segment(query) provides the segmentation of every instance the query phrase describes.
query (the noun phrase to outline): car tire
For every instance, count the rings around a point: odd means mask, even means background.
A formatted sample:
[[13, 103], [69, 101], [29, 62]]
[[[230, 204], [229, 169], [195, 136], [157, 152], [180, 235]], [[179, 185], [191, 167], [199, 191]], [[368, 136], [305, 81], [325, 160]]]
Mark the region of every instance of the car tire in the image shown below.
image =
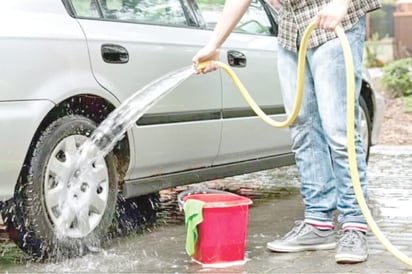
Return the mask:
[[366, 102], [363, 97], [359, 97], [359, 107], [360, 105], [359, 112], [359, 132], [363, 147], [366, 159], [368, 162], [371, 143], [371, 121], [368, 109]]
[[[78, 256], [100, 247], [102, 242], [106, 238], [108, 230], [112, 222], [116, 204], [118, 183], [114, 157], [111, 153], [106, 156], [99, 168], [102, 168], [105, 180], [100, 184], [96, 184], [99, 192], [94, 195], [104, 194], [101, 199], [104, 203], [99, 212], [97, 218], [93, 217], [93, 224], [90, 217], [97, 215], [89, 209], [88, 221], [92, 224], [89, 231], [81, 231], [74, 236], [69, 234], [61, 235], [56, 229], [55, 222], [59, 215], [53, 211], [53, 196], [51, 191], [67, 191], [67, 183], [58, 182], [53, 176], [57, 177], [59, 173], [52, 170], [56, 160], [61, 162], [60, 167], [64, 167], [70, 153], [74, 154], [80, 145], [91, 133], [96, 127], [95, 123], [90, 119], [77, 115], [69, 115], [58, 119], [52, 123], [42, 132], [34, 144], [34, 148], [27, 158], [27, 167], [22, 170], [16, 195], [16, 211], [21, 218], [17, 219], [19, 234], [16, 240], [19, 247], [37, 259]], [[57, 188], [58, 184], [65, 186]], [[71, 168], [70, 163], [66, 167]], [[77, 228], [74, 224], [73, 230]]]

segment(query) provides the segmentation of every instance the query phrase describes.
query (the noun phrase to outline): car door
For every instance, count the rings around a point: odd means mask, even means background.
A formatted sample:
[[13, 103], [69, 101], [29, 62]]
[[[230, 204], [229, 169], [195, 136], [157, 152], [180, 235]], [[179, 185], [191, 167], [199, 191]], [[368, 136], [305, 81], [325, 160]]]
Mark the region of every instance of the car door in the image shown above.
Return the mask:
[[[263, 109], [268, 114], [272, 114], [271, 117], [282, 122], [286, 117], [283, 105], [278, 78], [276, 57], [277, 49], [276, 25], [264, 3], [258, 0], [252, 0], [248, 10], [222, 47], [220, 60], [229, 64], [254, 99]], [[225, 75], [222, 77], [223, 95], [223, 118], [222, 140], [218, 157], [214, 164], [223, 164], [229, 162], [265, 157], [290, 152], [290, 137], [288, 129], [276, 129], [266, 124], [254, 114], [235, 86], [230, 78]], [[220, 1], [199, 1], [203, 2], [199, 6], [208, 27], [213, 28], [221, 11]]]
[[[74, 6], [78, 5], [78, 20], [86, 36], [90, 53], [90, 60], [93, 73], [97, 81], [105, 88], [111, 92], [122, 102], [144, 86], [161, 76], [179, 68], [191, 65], [191, 59], [197, 50], [206, 43], [208, 35], [199, 33], [189, 9], [180, 0], [88, 0], [71, 0]], [[135, 155], [128, 173], [129, 179], [201, 167], [210, 165], [217, 155], [221, 129], [220, 113], [221, 105], [221, 84], [218, 73], [202, 76], [192, 76], [161, 100], [142, 117], [132, 129]], [[102, 55], [105, 50], [111, 54], [105, 59]]]

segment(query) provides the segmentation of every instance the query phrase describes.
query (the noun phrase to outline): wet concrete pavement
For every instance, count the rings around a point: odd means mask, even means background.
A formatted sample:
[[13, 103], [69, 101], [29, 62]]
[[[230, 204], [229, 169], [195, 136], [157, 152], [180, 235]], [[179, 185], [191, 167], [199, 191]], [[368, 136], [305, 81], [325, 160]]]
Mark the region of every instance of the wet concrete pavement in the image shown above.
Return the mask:
[[[412, 268], [403, 264], [386, 251], [373, 235], [368, 234], [370, 254], [368, 262], [352, 265], [337, 265], [334, 260], [334, 251], [315, 251], [296, 253], [273, 253], [266, 249], [266, 242], [283, 236], [294, 225], [294, 221], [302, 219], [302, 205], [300, 196], [296, 188], [298, 184], [295, 167], [290, 167], [235, 177], [207, 183], [206, 186], [219, 188], [240, 185], [238, 192], [248, 194], [251, 189], [262, 189], [275, 182], [278, 187], [265, 190], [272, 198], [257, 195], [254, 199], [254, 203], [249, 210], [249, 220], [246, 247], [246, 264], [224, 268], [205, 268], [192, 261], [185, 253], [185, 229], [181, 219], [164, 225], [160, 225], [151, 231], [138, 235], [118, 239], [111, 244], [110, 248], [96, 254], [91, 254], [82, 258], [51, 264], [28, 263], [0, 269], [9, 273], [57, 273], [65, 272], [78, 273], [343, 273], [412, 273]], [[412, 147], [378, 147], [373, 148], [368, 168], [369, 186], [369, 205], [378, 224], [390, 241], [408, 256], [412, 256], [412, 212], [410, 208], [412, 199], [412, 176], [410, 172], [412, 165]]]

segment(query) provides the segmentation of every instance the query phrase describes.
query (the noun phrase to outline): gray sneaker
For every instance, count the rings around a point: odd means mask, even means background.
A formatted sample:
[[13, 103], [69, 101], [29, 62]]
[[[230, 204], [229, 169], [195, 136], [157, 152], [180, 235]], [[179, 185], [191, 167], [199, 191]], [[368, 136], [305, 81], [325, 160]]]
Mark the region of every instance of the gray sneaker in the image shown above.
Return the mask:
[[358, 263], [366, 261], [368, 254], [368, 246], [366, 236], [363, 232], [356, 230], [345, 230], [342, 236], [339, 240], [337, 245], [335, 259], [337, 263], [345, 264], [349, 264]]
[[289, 232], [280, 240], [277, 240], [267, 243], [267, 248], [273, 251], [278, 252], [296, 252], [312, 250], [317, 250], [334, 249], [336, 245], [336, 239], [334, 230], [319, 230], [311, 225], [307, 224], [302, 221], [295, 221], [295, 227]]

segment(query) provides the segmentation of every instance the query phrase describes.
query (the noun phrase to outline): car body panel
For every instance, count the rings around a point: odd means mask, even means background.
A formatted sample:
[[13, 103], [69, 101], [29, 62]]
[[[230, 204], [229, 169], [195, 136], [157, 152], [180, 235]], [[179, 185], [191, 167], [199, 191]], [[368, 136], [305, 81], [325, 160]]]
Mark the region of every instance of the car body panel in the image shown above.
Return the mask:
[[[232, 33], [227, 42], [222, 49], [221, 60], [224, 60], [229, 50], [234, 50], [241, 51], [247, 59], [247, 64], [245, 68], [240, 68], [234, 67], [233, 69], [254, 100], [265, 109], [278, 113], [270, 117], [281, 122], [287, 118], [283, 106], [279, 83], [277, 79], [276, 52], [276, 37], [271, 36], [244, 35], [237, 33]], [[230, 162], [236, 159], [240, 159], [244, 160], [254, 156], [263, 157], [290, 152], [290, 137], [288, 129], [279, 129], [269, 126], [256, 116], [247, 117], [227, 118], [223, 120], [222, 141], [219, 153], [219, 157], [215, 163], [220, 164]], [[248, 104], [238, 91], [232, 80], [225, 75], [222, 80], [223, 90], [223, 113], [234, 111], [251, 111]]]
[[[51, 99], [57, 102], [67, 95], [60, 90], [54, 93], [52, 89], [74, 73], [74, 77], [64, 84], [71, 83], [77, 89], [79, 85], [75, 80], [79, 74], [85, 73], [90, 77], [90, 66], [88, 60], [87, 46], [83, 35], [77, 23], [69, 16], [61, 3], [51, 4], [51, 11], [26, 12], [16, 11], [2, 12], [8, 11], [7, 6], [2, 8], [0, 12], [0, 22], [2, 26], [9, 26], [0, 28], [0, 47], [2, 63], [8, 65], [0, 68], [3, 81], [0, 83], [8, 87], [0, 86], [3, 90], [7, 88], [7, 92], [0, 93], [0, 100], [26, 100]], [[29, 1], [17, 1], [23, 7], [30, 6]], [[54, 6], [60, 7], [59, 12], [52, 13]], [[22, 81], [23, 76], [28, 76]]]
[[12, 101], [0, 102], [0, 127], [2, 128], [0, 136], [0, 150], [1, 154], [0, 169], [1, 178], [0, 189], [0, 200], [6, 198], [12, 197], [14, 193], [14, 188], [25, 158], [33, 136], [35, 133], [39, 124], [47, 113], [54, 105], [52, 102], [43, 100], [34, 100], [30, 101]]
[[[205, 42], [211, 32], [203, 33], [203, 39], [193, 39], [200, 31], [195, 31], [189, 28], [176, 27], [154, 26], [142, 24], [108, 22], [93, 20], [79, 20], [87, 38], [93, 72], [98, 82], [107, 89], [116, 93], [122, 101], [128, 98], [155, 79], [171, 71], [190, 65], [192, 57], [197, 49]], [[131, 129], [135, 138], [134, 142], [135, 160], [137, 164], [130, 169], [126, 179], [209, 166], [217, 156], [220, 139], [221, 123], [220, 119], [198, 122], [178, 122], [170, 124], [153, 124], [136, 126]], [[146, 116], [161, 115], [183, 114], [215, 112], [221, 108], [221, 87], [219, 74], [215, 73], [204, 77], [194, 76], [188, 79], [148, 111]], [[122, 64], [112, 64], [104, 62], [101, 55], [102, 44], [113, 44], [122, 46], [129, 52], [129, 62]]]

